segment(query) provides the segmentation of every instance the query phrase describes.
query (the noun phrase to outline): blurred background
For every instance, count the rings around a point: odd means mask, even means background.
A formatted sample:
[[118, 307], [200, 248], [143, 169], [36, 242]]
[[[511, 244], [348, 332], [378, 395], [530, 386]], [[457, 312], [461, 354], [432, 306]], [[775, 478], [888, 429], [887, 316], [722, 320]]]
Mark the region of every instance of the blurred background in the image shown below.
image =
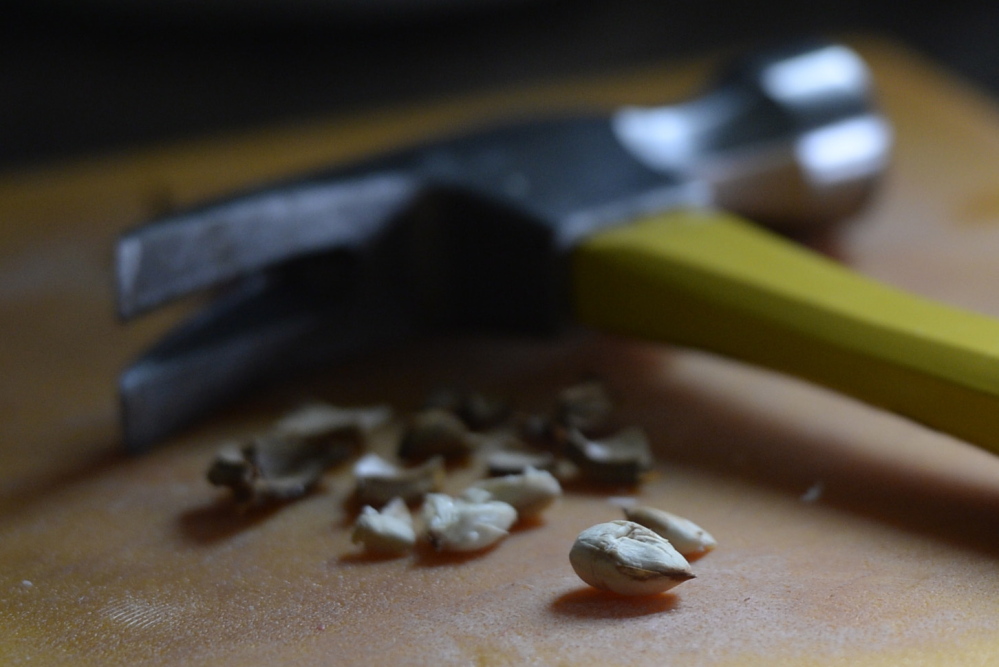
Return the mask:
[[925, 3], [895, 0], [813, 0], [809, 2], [729, 0], [16, 0], [7, 3], [0, 26], [0, 170], [7, 172], [34, 165], [202, 136], [220, 131], [232, 132], [515, 84], [604, 72], [802, 34], [875, 34], [895, 39], [988, 90], [999, 94], [999, 3], [977, 0]]

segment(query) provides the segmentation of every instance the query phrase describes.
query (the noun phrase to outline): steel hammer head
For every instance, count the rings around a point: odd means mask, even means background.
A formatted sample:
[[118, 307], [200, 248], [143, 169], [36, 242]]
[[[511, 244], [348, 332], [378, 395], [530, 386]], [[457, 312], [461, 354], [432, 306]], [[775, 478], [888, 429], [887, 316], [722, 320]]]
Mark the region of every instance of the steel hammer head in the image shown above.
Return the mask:
[[823, 225], [855, 212], [885, 167], [891, 142], [889, 125], [872, 104], [870, 75], [860, 57], [842, 45], [808, 43], [752, 55], [729, 66], [703, 96], [672, 106], [652, 109], [624, 108], [609, 115], [551, 119], [491, 128], [263, 187], [159, 219], [125, 234], [117, 244], [118, 309], [125, 319], [192, 291], [225, 283], [240, 285], [226, 300], [180, 329], [123, 373], [121, 392], [126, 441], [134, 450], [143, 448], [254, 381], [287, 366], [338, 357], [364, 347], [445, 327], [535, 332], [556, 330], [568, 313], [568, 254], [581, 237], [648, 213], [680, 206], [722, 206], [778, 227]]

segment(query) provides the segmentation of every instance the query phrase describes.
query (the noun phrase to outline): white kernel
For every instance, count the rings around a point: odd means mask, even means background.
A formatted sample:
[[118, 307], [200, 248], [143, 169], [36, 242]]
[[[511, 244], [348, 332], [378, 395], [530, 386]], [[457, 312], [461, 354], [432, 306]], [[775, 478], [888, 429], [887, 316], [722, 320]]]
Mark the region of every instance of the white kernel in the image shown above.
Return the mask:
[[[515, 474], [481, 480], [472, 485], [464, 494], [465, 498], [471, 500], [481, 500], [489, 498], [510, 504], [517, 510], [519, 518], [535, 516], [548, 507], [563, 493], [558, 481], [551, 473], [529, 467], [521, 474]], [[479, 494], [484, 490], [488, 496], [484, 497]]]
[[396, 497], [390, 501], [379, 511], [370, 506], [365, 506], [355, 523], [352, 535], [352, 541], [363, 545], [365, 550], [377, 554], [400, 554], [412, 549], [416, 540], [416, 535], [411, 514], [401, 498]]
[[508, 535], [508, 531], [517, 518], [517, 512], [514, 507], [507, 503], [494, 500], [477, 501], [454, 498], [445, 494], [431, 493], [426, 496], [422, 512], [428, 537], [436, 550], [462, 552], [476, 551], [489, 547]]

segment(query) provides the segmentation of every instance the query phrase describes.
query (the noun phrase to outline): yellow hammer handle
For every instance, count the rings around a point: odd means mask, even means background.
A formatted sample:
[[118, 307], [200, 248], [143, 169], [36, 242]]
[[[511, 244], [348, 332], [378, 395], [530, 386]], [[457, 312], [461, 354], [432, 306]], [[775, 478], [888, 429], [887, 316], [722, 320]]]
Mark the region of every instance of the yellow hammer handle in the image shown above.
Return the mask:
[[701, 348], [802, 377], [890, 410], [999, 453], [999, 321], [923, 299], [866, 278], [833, 261], [734, 216], [712, 211], [679, 211], [601, 232], [582, 242], [573, 255], [574, 305], [579, 322], [602, 330]]

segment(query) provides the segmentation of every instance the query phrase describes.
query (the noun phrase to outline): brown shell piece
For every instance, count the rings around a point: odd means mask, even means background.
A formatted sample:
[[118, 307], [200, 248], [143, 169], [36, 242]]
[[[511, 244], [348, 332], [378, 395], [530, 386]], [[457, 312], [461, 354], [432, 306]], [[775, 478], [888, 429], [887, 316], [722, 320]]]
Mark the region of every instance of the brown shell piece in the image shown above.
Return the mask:
[[388, 407], [380, 406], [352, 408], [345, 408], [319, 403], [311, 403], [303, 406], [285, 416], [276, 423], [271, 431], [276, 435], [313, 442], [318, 445], [324, 444], [354, 453], [362, 448], [370, 432], [390, 420], [392, 413]]
[[639, 427], [628, 427], [609, 437], [598, 440], [591, 440], [577, 430], [570, 430], [568, 440], [567, 456], [589, 480], [607, 484], [634, 485], [641, 481], [641, 477], [653, 467], [653, 458], [645, 432]]
[[511, 408], [508, 400], [476, 392], [467, 391], [451, 388], [444, 388], [433, 392], [427, 399], [424, 405], [425, 410], [436, 408], [451, 412], [461, 419], [468, 428], [474, 431], [483, 431], [501, 426], [510, 416]]
[[545, 415], [531, 414], [522, 418], [519, 424], [518, 431], [519, 437], [528, 445], [539, 450], [551, 452], [557, 456], [563, 453], [566, 445], [567, 437], [567, 429], [555, 420]]
[[270, 435], [255, 438], [242, 446], [231, 444], [222, 448], [208, 470], [207, 477], [212, 485], [229, 487], [237, 504], [256, 505], [291, 500], [303, 496], [314, 487], [332, 459], [329, 446], [309, 441]]
[[502, 449], [488, 453], [486, 460], [489, 476], [503, 476], [523, 473], [529, 468], [551, 472], [556, 468], [556, 458], [551, 452], [544, 451], [540, 452], [534, 452], [511, 449]]
[[324, 471], [357, 454], [363, 447], [370, 432], [391, 418], [391, 412], [387, 407], [344, 408], [315, 403], [301, 407], [279, 419], [269, 433], [255, 437], [243, 444], [228, 444], [219, 451], [206, 476], [212, 485], [229, 487], [237, 503], [254, 505], [291, 500], [305, 495], [319, 480]]
[[438, 408], [430, 408], [415, 414], [401, 440], [398, 453], [400, 458], [409, 461], [422, 461], [438, 455], [450, 460], [464, 458], [474, 450], [469, 430], [461, 419], [449, 411]]
[[557, 399], [556, 418], [559, 423], [570, 429], [575, 429], [590, 437], [605, 434], [613, 430], [614, 402], [604, 384], [598, 380], [590, 380], [567, 387], [561, 391]]

